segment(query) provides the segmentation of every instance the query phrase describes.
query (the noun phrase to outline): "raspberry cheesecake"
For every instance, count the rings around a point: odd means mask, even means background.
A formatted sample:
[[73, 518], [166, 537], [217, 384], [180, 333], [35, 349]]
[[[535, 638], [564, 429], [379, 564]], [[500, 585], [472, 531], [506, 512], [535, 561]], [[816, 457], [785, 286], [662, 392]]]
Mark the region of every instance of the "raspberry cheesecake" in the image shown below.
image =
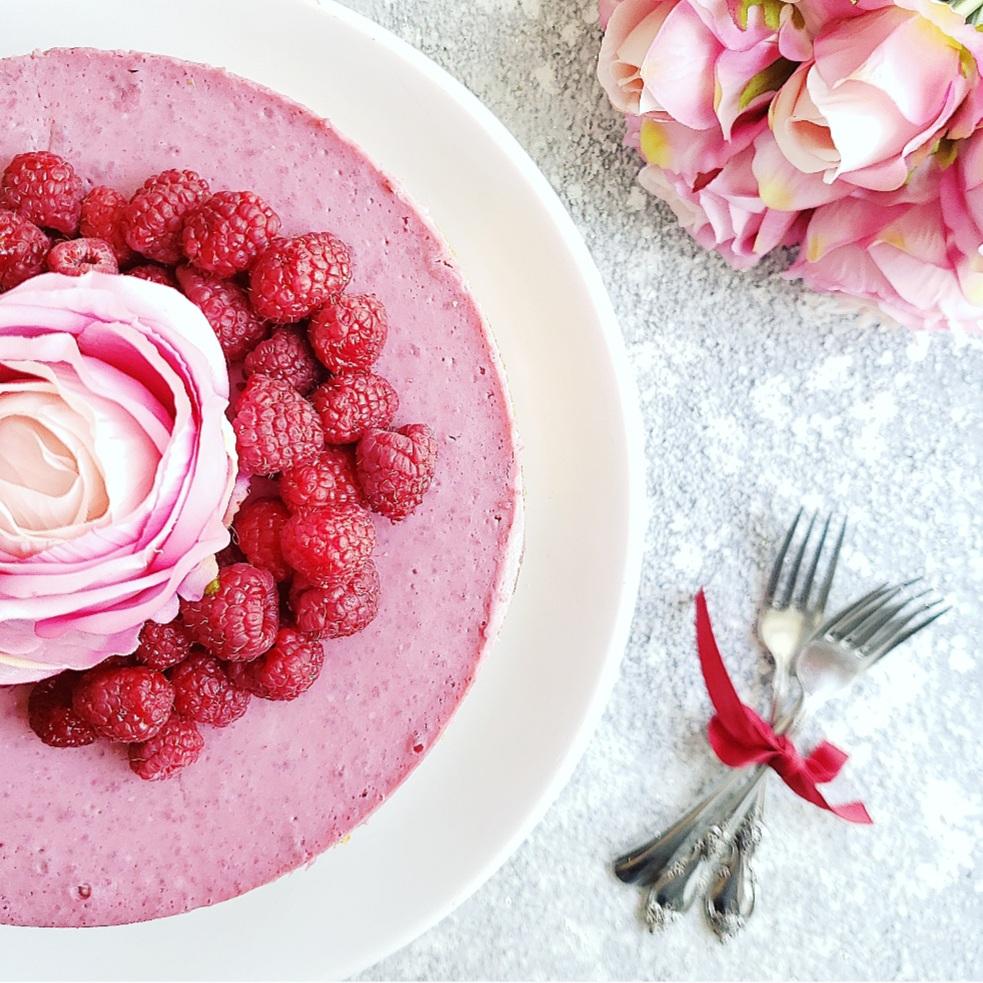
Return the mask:
[[304, 107], [222, 70], [147, 54], [72, 49], [0, 60], [0, 647], [0, 924], [71, 927], [118, 924], [161, 917], [234, 897], [309, 862], [364, 820], [422, 760], [466, 691], [511, 594], [522, 536], [515, 442], [505, 385], [487, 329], [437, 233], [356, 147]]

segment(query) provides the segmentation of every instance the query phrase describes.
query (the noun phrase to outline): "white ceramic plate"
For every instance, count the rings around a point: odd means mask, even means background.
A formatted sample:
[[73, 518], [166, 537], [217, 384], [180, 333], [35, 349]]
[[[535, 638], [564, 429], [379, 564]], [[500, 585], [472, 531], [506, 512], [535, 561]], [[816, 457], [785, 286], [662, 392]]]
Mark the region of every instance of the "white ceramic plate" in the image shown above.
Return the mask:
[[514, 402], [526, 492], [526, 549], [519, 585], [501, 634], [447, 731], [413, 776], [346, 844], [330, 850], [310, 867], [230, 902], [156, 922], [117, 928], [77, 930], [0, 929], [0, 974], [3, 978], [140, 979], [294, 979], [342, 977], [364, 968], [414, 938], [472, 893], [516, 848], [555, 797], [582, 752], [615, 677], [634, 605], [643, 536], [643, 449], [637, 404], [619, 330], [602, 282], [575, 227], [542, 175], [502, 125], [471, 94], [433, 63], [374, 24], [337, 5], [291, 0], [3, 0], [0, 57], [58, 45], [141, 50], [222, 66], [292, 97], [328, 118], [363, 147], [432, 218], [446, 237], [497, 339]]

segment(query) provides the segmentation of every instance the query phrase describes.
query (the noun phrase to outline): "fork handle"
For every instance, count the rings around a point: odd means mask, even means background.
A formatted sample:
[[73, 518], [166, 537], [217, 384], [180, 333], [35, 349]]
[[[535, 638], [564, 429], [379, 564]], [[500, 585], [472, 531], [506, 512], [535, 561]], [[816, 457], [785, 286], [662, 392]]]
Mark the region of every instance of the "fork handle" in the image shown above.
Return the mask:
[[636, 883], [646, 886], [655, 884], [684, 851], [688, 852], [705, 847], [707, 838], [712, 838], [715, 824], [722, 817], [728, 817], [744, 798], [749, 779], [743, 770], [734, 770], [718, 782], [711, 792], [692, 807], [674, 823], [647, 842], [623, 855], [614, 862], [615, 874], [625, 883]]

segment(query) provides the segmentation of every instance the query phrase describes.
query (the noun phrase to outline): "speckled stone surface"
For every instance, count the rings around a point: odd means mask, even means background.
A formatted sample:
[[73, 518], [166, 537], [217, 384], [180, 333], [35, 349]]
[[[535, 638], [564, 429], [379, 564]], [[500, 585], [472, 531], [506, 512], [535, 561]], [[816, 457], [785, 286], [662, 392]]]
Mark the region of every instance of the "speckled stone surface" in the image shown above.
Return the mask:
[[[583, 231], [612, 294], [638, 381], [647, 428], [650, 521], [641, 597], [620, 681], [590, 748], [567, 789], [517, 855], [474, 897], [428, 934], [365, 973], [364, 979], [849, 979], [980, 978], [983, 973], [983, 793], [978, 731], [983, 727], [983, 669], [978, 652], [983, 586], [983, 344], [941, 335], [918, 335], [883, 325], [779, 279], [777, 262], [742, 275], [696, 247], [662, 206], [636, 187], [637, 159], [620, 145], [621, 124], [605, 103], [592, 74], [599, 39], [594, 0], [348, 0], [350, 6], [372, 17], [430, 55], [473, 90], [511, 129], [550, 179]], [[759, 907], [744, 936], [722, 948], [694, 913], [659, 937], [641, 929], [638, 896], [608, 874], [607, 860], [668, 819], [718, 773], [702, 734], [708, 710], [691, 642], [692, 592], [707, 584], [722, 646], [744, 689], [764, 705], [766, 670], [750, 639], [755, 597], [776, 539], [799, 504], [849, 509], [853, 525], [833, 601], [841, 601], [883, 578], [922, 574], [949, 595], [956, 608], [937, 628], [891, 656], [848, 700], [827, 708], [824, 732], [853, 755], [835, 795], [862, 794], [876, 819], [873, 828], [856, 828], [820, 813], [773, 783], [768, 803], [768, 832], [758, 854]]]

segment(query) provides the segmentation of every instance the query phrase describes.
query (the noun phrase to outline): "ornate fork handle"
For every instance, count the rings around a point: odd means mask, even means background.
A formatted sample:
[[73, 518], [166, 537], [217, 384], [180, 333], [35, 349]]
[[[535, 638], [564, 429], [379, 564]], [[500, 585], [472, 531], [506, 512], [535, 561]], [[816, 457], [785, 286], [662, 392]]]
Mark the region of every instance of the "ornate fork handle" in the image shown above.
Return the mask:
[[620, 857], [614, 864], [615, 874], [625, 883], [635, 883], [647, 886], [656, 884], [684, 852], [691, 855], [696, 851], [706, 851], [706, 847], [713, 844], [715, 832], [723, 832], [718, 825], [729, 817], [745, 798], [750, 780], [745, 772], [735, 770], [722, 779], [707, 796], [697, 803], [674, 823], [648, 842]]

